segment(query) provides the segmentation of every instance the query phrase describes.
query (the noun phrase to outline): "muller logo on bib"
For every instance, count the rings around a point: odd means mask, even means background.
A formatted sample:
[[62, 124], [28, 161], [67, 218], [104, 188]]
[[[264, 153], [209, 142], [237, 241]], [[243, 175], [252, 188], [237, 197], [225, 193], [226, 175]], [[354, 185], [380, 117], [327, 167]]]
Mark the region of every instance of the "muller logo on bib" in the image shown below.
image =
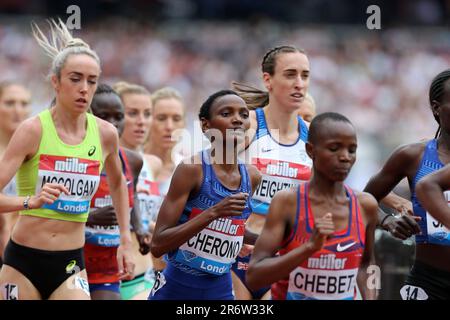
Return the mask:
[[281, 162], [277, 164], [271, 164], [267, 165], [266, 172], [267, 174], [271, 175], [275, 175], [288, 177], [292, 178], [297, 177], [298, 169], [299, 168], [291, 168], [287, 162]]
[[278, 177], [294, 179], [299, 180], [308, 180], [310, 176], [310, 168], [307, 166], [302, 164], [285, 161], [281, 161], [272, 159], [254, 158], [252, 160], [252, 164], [256, 166], [261, 173], [266, 175]]
[[[241, 219], [234, 219], [228, 218], [220, 218], [215, 220], [193, 237], [180, 246], [175, 259], [193, 268], [209, 273], [219, 275], [223, 274], [229, 271], [231, 265], [239, 253], [242, 246], [245, 229], [245, 221]], [[196, 215], [201, 214], [201, 210], [197, 208], [192, 208], [189, 219], [193, 219]]]
[[78, 159], [76, 158], [68, 158], [64, 161], [55, 161], [55, 170], [57, 171], [66, 172], [79, 173], [86, 174], [87, 172], [88, 164], [86, 163], [80, 163]]
[[207, 227], [208, 229], [220, 232], [224, 234], [230, 235], [233, 236], [238, 235], [242, 235], [244, 231], [243, 229], [244, 229], [243, 225], [235, 224], [234, 224], [232, 220], [227, 218], [219, 218], [210, 223]]
[[46, 170], [55, 172], [68, 173], [90, 175], [99, 175], [100, 164], [98, 161], [86, 159], [71, 157], [48, 155], [44, 155], [40, 155], [39, 170]]

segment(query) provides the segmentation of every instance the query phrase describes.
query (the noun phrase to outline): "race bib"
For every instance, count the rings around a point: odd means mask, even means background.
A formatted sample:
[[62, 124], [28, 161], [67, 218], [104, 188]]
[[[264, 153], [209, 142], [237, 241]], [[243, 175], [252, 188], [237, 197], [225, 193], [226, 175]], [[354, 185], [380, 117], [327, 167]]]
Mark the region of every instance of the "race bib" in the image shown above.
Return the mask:
[[426, 292], [421, 288], [416, 286], [408, 285], [406, 285], [401, 288], [400, 293], [401, 296], [403, 300], [428, 300], [428, 296]]
[[[427, 212], [426, 215], [427, 226], [427, 230], [428, 238], [430, 243], [445, 245], [450, 245], [450, 230], [444, 226], [441, 222], [438, 221]], [[450, 191], [445, 191], [444, 196], [450, 206]]]
[[100, 162], [91, 160], [70, 157], [46, 155], [42, 154], [40, 157], [38, 173], [38, 180], [35, 191], [38, 195], [45, 183], [55, 183], [63, 185], [69, 190], [69, 195], [62, 193], [56, 201], [52, 204], [46, 204], [41, 207], [63, 213], [72, 214], [83, 214], [89, 212], [90, 201], [94, 195], [99, 185], [100, 177], [99, 178]]
[[99, 246], [108, 247], [118, 247], [120, 244], [120, 232], [118, 224], [113, 226], [99, 226], [91, 227], [85, 226], [85, 241], [90, 244]]
[[114, 205], [110, 194], [106, 176], [105, 174], [101, 174], [100, 177], [100, 184], [90, 203], [91, 207], [92, 208], [96, 209]]
[[302, 164], [295, 163], [270, 159], [254, 158], [252, 160], [252, 164], [256, 166], [262, 175], [261, 183], [258, 186], [252, 198], [264, 203], [270, 203], [275, 194], [279, 191], [298, 186], [301, 183], [309, 179], [311, 172], [310, 167]]
[[166, 284], [166, 280], [164, 275], [163, 272], [158, 272], [156, 277], [155, 280], [153, 287], [151, 291], [150, 296], [154, 296], [154, 294]]
[[298, 300], [307, 299], [336, 300], [353, 299], [354, 292], [356, 284], [356, 277], [358, 269], [335, 270], [331, 272], [326, 270], [313, 270], [297, 267], [290, 275], [288, 291], [288, 298]]
[[148, 230], [149, 226], [151, 222], [156, 222], [157, 216], [159, 212], [160, 207], [165, 197], [161, 195], [158, 189], [158, 183], [147, 180], [140, 179], [139, 183], [137, 187], [137, 197], [139, 202], [141, 217], [142, 224], [145, 230]]
[[353, 299], [356, 283], [356, 278], [360, 262], [360, 253], [354, 253], [350, 254], [342, 253], [328, 253], [324, 254], [315, 254], [303, 262], [295, 269], [290, 274], [287, 299], [300, 300], [313, 299], [328, 300], [348, 300]]
[[[210, 223], [206, 228], [201, 231], [195, 236], [190, 239], [179, 248], [176, 254], [175, 260], [198, 270], [217, 275], [221, 275], [229, 272], [231, 265], [235, 260], [239, 253], [242, 247], [245, 228], [245, 221], [240, 219], [224, 218], [219, 218]], [[202, 211], [196, 209], [192, 209], [191, 219]]]

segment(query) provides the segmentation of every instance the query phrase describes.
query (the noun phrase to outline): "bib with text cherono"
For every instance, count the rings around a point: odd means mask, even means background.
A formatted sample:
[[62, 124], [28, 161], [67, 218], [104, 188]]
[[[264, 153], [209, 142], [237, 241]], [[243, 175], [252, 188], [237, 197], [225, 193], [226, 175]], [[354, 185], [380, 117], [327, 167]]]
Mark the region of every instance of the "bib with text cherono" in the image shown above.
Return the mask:
[[[175, 260], [198, 270], [215, 275], [221, 275], [229, 272], [231, 266], [234, 262], [242, 247], [245, 230], [245, 220], [239, 219], [235, 219], [228, 217], [223, 217], [213, 221], [206, 227], [182, 245], [179, 249], [176, 255]], [[201, 213], [201, 210], [194, 208], [190, 217], [190, 219]]]

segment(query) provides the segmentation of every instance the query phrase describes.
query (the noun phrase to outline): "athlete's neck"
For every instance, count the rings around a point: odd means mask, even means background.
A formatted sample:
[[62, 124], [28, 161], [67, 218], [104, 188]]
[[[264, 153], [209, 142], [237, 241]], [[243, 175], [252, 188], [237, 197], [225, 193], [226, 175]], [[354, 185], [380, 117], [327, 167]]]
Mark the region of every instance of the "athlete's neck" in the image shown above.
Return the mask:
[[132, 151], [139, 152], [140, 150], [140, 146], [138, 145], [133, 145], [129, 143], [121, 137], [119, 139], [119, 144], [120, 146], [128, 149]]
[[298, 137], [298, 127], [297, 112], [290, 112], [284, 111], [282, 107], [278, 107], [275, 103], [271, 103], [263, 109], [264, 111], [267, 124], [269, 130], [273, 131], [274, 130], [279, 130], [280, 139], [284, 138], [288, 138], [294, 136]]
[[325, 198], [330, 199], [335, 199], [344, 195], [345, 195], [345, 190], [343, 182], [333, 182], [327, 179], [322, 178], [317, 176], [319, 175], [315, 171], [309, 183], [309, 187], [310, 191], [314, 194], [319, 194]]
[[439, 151], [444, 152], [442, 153], [450, 154], [450, 135], [447, 133], [443, 131], [437, 140], [438, 146]]
[[0, 130], [0, 153], [1, 155], [6, 148], [13, 134], [13, 133], [6, 132], [2, 130]]
[[60, 107], [57, 102], [56, 105], [50, 109], [50, 111], [54, 125], [58, 132], [63, 132], [70, 133], [76, 135], [79, 133], [86, 131], [87, 123], [87, 118], [85, 112], [81, 113], [72, 113], [68, 112], [62, 107]]
[[163, 166], [169, 165], [173, 165], [174, 163], [172, 159], [172, 152], [173, 148], [168, 149], [153, 143], [149, 143], [145, 146], [144, 150], [146, 154], [149, 154], [154, 155], [161, 159]]
[[229, 151], [228, 153], [225, 149], [225, 147], [223, 147], [224, 153], [223, 151], [222, 153], [220, 148], [215, 148], [213, 144], [210, 154], [211, 164], [225, 172], [231, 172], [235, 171], [238, 166], [238, 164], [237, 153], [235, 149]]

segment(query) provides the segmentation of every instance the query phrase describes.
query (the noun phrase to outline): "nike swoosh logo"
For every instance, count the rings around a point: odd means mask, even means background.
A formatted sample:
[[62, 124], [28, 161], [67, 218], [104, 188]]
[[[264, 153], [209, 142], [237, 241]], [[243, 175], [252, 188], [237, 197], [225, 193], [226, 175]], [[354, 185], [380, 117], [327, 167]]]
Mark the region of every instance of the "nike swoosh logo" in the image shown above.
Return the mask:
[[261, 151], [265, 153], [265, 152], [269, 152], [275, 149], [271, 148], [273, 149], [263, 149], [265, 148], [261, 149]]
[[344, 251], [353, 246], [354, 244], [355, 246], [355, 242], [352, 242], [346, 245], [342, 246], [341, 247], [341, 243], [340, 242], [337, 246], [337, 251], [340, 252]]

